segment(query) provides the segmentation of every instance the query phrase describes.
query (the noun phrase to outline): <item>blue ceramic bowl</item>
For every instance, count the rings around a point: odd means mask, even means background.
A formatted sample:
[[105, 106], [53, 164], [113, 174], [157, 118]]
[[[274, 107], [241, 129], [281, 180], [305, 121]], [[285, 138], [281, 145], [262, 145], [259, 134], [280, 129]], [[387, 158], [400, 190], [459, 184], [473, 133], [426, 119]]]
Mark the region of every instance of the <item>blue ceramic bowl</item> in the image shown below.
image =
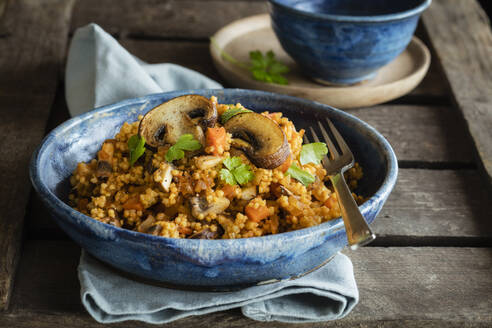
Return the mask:
[[135, 121], [138, 115], [145, 113], [162, 102], [181, 95], [193, 93], [209, 97], [215, 94], [221, 103], [240, 103], [256, 111], [281, 111], [294, 122], [299, 129], [308, 127], [323, 117], [330, 117], [347, 141], [364, 170], [364, 174], [358, 193], [370, 197], [360, 208], [367, 221], [372, 223], [393, 188], [397, 177], [397, 162], [391, 146], [376, 130], [353, 116], [325, 105], [293, 97], [258, 91], [234, 89], [214, 90], [186, 90], [152, 95], [123, 101], [99, 108], [66, 121], [48, 134], [32, 157], [30, 172], [33, 185], [59, 225], [68, 235], [90, 254], [114, 267], [137, 276], [180, 286], [235, 286], [291, 277], [304, 273], [318, 266], [348, 244], [341, 218], [310, 228], [269, 236], [230, 240], [201, 240], [164, 238], [123, 229], [97, 221], [76, 211], [66, 204], [69, 187], [69, 178], [78, 162], [91, 160], [95, 156], [103, 141], [114, 136], [125, 121]]
[[285, 51], [291, 56], [307, 75], [321, 83], [350, 84], [373, 78], [377, 70], [394, 59], [406, 48], [412, 37], [421, 13], [430, 5], [431, 0], [269, 0], [272, 26], [275, 33]]

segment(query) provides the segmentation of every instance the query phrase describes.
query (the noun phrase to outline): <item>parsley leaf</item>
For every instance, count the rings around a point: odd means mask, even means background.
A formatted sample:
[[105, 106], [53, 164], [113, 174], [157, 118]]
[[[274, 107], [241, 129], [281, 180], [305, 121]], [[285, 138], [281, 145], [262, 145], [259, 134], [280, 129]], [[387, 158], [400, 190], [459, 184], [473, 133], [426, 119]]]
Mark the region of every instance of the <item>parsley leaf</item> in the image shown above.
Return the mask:
[[270, 50], [264, 55], [258, 50], [249, 52], [251, 65], [249, 68], [252, 74], [253, 78], [259, 81], [270, 83], [274, 83], [284, 85], [288, 84], [287, 80], [282, 74], [289, 73], [289, 68], [285, 65], [275, 59], [275, 54]]
[[144, 154], [145, 150], [145, 138], [142, 136], [136, 135], [134, 135], [129, 138], [128, 142], [128, 146], [130, 153], [130, 164], [132, 167], [134, 163]]
[[220, 170], [219, 174], [220, 178], [228, 184], [231, 185], [235, 185], [236, 183], [236, 181], [234, 175], [227, 169], [224, 168]]
[[252, 111], [247, 109], [235, 107], [231, 107], [233, 108], [230, 108], [222, 114], [220, 118], [221, 120], [221, 124], [223, 125], [230, 119], [234, 116], [241, 113], [252, 112]]
[[321, 142], [314, 142], [316, 143], [311, 143], [303, 145], [300, 154], [300, 163], [303, 165], [310, 163], [319, 164], [321, 160], [328, 152], [326, 144]]
[[202, 146], [199, 141], [194, 138], [192, 134], [185, 134], [180, 137], [174, 145], [170, 147], [166, 153], [165, 157], [166, 161], [170, 162], [184, 158], [184, 150], [189, 151], [199, 150]]
[[228, 184], [231, 185], [235, 185], [237, 184], [244, 185], [253, 180], [254, 174], [251, 170], [250, 166], [243, 163], [240, 157], [235, 156], [224, 159], [223, 163], [226, 168], [221, 169], [219, 173], [220, 178]]
[[223, 160], [224, 167], [225, 165], [227, 169], [232, 170], [236, 168], [242, 164], [242, 161], [240, 157], [234, 156], [235, 157], [230, 157]]
[[290, 175], [294, 178], [299, 181], [304, 185], [307, 186], [315, 181], [315, 177], [310, 173], [301, 169], [294, 163], [292, 163], [292, 164], [288, 170], [287, 170], [286, 174]]
[[175, 147], [179, 148], [183, 150], [192, 151], [200, 149], [202, 145], [200, 144], [198, 140], [194, 139], [193, 135], [191, 134], [185, 134], [181, 136], [173, 147]]
[[250, 169], [249, 165], [243, 164], [240, 165], [240, 166], [232, 170], [232, 173], [237, 182], [241, 185], [245, 185], [246, 184], [254, 178], [254, 174]]
[[250, 62], [248, 63], [240, 62], [222, 49], [220, 47], [214, 38], [210, 38], [212, 46], [217, 49], [222, 57], [229, 62], [237, 66], [250, 71], [254, 79], [260, 81], [268, 83], [273, 83], [285, 85], [288, 84], [288, 80], [282, 75], [289, 72], [289, 67], [276, 60], [274, 52], [270, 50], [264, 55], [258, 50], [250, 52]]

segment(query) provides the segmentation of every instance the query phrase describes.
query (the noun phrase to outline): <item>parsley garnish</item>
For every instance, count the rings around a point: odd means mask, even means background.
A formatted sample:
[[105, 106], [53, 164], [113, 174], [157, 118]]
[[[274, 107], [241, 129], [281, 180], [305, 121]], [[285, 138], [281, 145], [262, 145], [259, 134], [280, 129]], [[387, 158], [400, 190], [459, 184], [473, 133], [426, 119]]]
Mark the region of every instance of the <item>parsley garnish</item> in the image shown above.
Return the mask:
[[310, 173], [306, 171], [301, 169], [294, 163], [292, 163], [290, 167], [287, 171], [286, 174], [290, 175], [294, 178], [299, 181], [304, 185], [307, 186], [315, 181], [315, 177]]
[[134, 163], [144, 154], [145, 150], [145, 138], [142, 136], [136, 135], [134, 135], [129, 138], [128, 142], [128, 146], [130, 153], [130, 164], [132, 167]]
[[275, 58], [275, 54], [270, 50], [264, 55], [258, 50], [249, 52], [251, 64], [250, 70], [254, 79], [264, 82], [269, 83], [274, 83], [284, 85], [288, 84], [287, 80], [282, 74], [289, 73], [289, 68], [285, 65], [279, 62]]
[[274, 52], [270, 50], [264, 55], [258, 50], [249, 52], [250, 59], [250, 63], [244, 63], [239, 61], [220, 48], [215, 40], [211, 37], [211, 42], [214, 47], [218, 49], [223, 58], [233, 64], [250, 71], [254, 79], [259, 81], [284, 85], [288, 84], [288, 80], [282, 75], [289, 72], [289, 67], [276, 60]]
[[221, 179], [230, 185], [235, 185], [237, 184], [244, 185], [251, 181], [254, 177], [254, 174], [251, 170], [250, 166], [243, 163], [240, 157], [235, 156], [224, 159], [223, 163], [226, 168], [221, 169], [219, 173]]
[[321, 142], [314, 142], [316, 143], [311, 143], [303, 145], [300, 154], [300, 163], [303, 165], [310, 163], [319, 164], [321, 160], [328, 152], [326, 144]]
[[234, 116], [241, 113], [252, 112], [252, 111], [247, 109], [235, 107], [231, 107], [233, 108], [230, 108], [221, 115], [221, 122], [223, 125], [230, 119]]
[[184, 151], [192, 151], [200, 149], [202, 146], [199, 141], [194, 138], [192, 134], [185, 134], [180, 136], [176, 143], [167, 150], [165, 157], [166, 161], [170, 162], [184, 158]]

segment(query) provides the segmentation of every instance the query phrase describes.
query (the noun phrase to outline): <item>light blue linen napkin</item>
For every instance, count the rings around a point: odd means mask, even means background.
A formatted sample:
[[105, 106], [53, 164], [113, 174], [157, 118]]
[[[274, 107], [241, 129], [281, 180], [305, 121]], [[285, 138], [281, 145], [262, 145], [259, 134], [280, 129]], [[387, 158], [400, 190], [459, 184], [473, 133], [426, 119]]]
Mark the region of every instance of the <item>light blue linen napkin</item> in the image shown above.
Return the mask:
[[[96, 320], [103, 323], [119, 322], [126, 320], [138, 320], [156, 324], [169, 322], [180, 318], [240, 307], [244, 315], [255, 320], [264, 321], [301, 322], [314, 322], [339, 319], [348, 314], [358, 302], [358, 291], [354, 277], [352, 264], [349, 258], [342, 254], [338, 254], [325, 266], [296, 280], [288, 280], [267, 285], [251, 287], [232, 292], [205, 292], [185, 291], [154, 286], [128, 279], [82, 251], [78, 271], [81, 288], [81, 297], [83, 305]], [[113, 38], [96, 25], [91, 24], [76, 31], [71, 43], [67, 62], [66, 77], [66, 95], [70, 113], [73, 116], [101, 106], [128, 98], [142, 96], [147, 94], [181, 89], [220, 88], [220, 84], [194, 71], [172, 64], [149, 65], [131, 55]]]
[[352, 263], [346, 255], [339, 254], [323, 267], [298, 279], [283, 281], [266, 285], [255, 286], [232, 292], [199, 292], [165, 288], [134, 281], [124, 277], [83, 251], [78, 269], [82, 302], [89, 313], [99, 322], [108, 323], [129, 320], [137, 320], [157, 324], [169, 322], [192, 315], [198, 315], [240, 307], [244, 315], [252, 319], [262, 321], [278, 321], [296, 323], [317, 322], [338, 319], [349, 313], [358, 301], [358, 292], [353, 273]]

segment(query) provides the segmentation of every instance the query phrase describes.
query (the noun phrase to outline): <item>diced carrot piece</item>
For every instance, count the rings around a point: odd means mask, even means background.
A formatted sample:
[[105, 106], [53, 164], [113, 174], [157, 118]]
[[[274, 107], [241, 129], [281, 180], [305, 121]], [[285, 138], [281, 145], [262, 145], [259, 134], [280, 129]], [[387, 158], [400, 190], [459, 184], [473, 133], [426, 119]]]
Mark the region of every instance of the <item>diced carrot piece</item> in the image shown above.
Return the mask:
[[339, 206], [338, 201], [335, 197], [332, 197], [335, 195], [333, 195], [327, 199], [324, 203], [325, 206], [331, 209], [335, 208]]
[[206, 132], [206, 138], [207, 146], [213, 146], [214, 148], [213, 154], [217, 156], [222, 154], [226, 145], [227, 140], [226, 135], [226, 131], [224, 127], [219, 127], [217, 128], [208, 128]]
[[112, 160], [114, 152], [114, 144], [109, 142], [105, 142], [102, 146], [101, 150], [98, 153], [98, 160], [102, 161], [106, 161], [110, 163], [112, 163]]
[[264, 219], [268, 217], [270, 214], [268, 207], [264, 206], [260, 206], [256, 208], [252, 206], [246, 206], [245, 208], [245, 212], [249, 219], [255, 222], [259, 222]]
[[187, 235], [191, 234], [192, 232], [191, 228], [187, 227], [179, 227], [178, 230], [181, 233]]
[[126, 210], [132, 210], [143, 211], [144, 209], [143, 205], [142, 205], [137, 197], [132, 197], [134, 198], [130, 198], [121, 206]]
[[230, 199], [234, 198], [236, 196], [237, 192], [237, 188], [234, 186], [227, 184], [225, 184], [222, 188], [221, 190], [224, 192], [224, 196]]
[[278, 168], [279, 169], [284, 173], [289, 169], [291, 165], [293, 160], [292, 161], [292, 156], [290, 153], [288, 157]]

